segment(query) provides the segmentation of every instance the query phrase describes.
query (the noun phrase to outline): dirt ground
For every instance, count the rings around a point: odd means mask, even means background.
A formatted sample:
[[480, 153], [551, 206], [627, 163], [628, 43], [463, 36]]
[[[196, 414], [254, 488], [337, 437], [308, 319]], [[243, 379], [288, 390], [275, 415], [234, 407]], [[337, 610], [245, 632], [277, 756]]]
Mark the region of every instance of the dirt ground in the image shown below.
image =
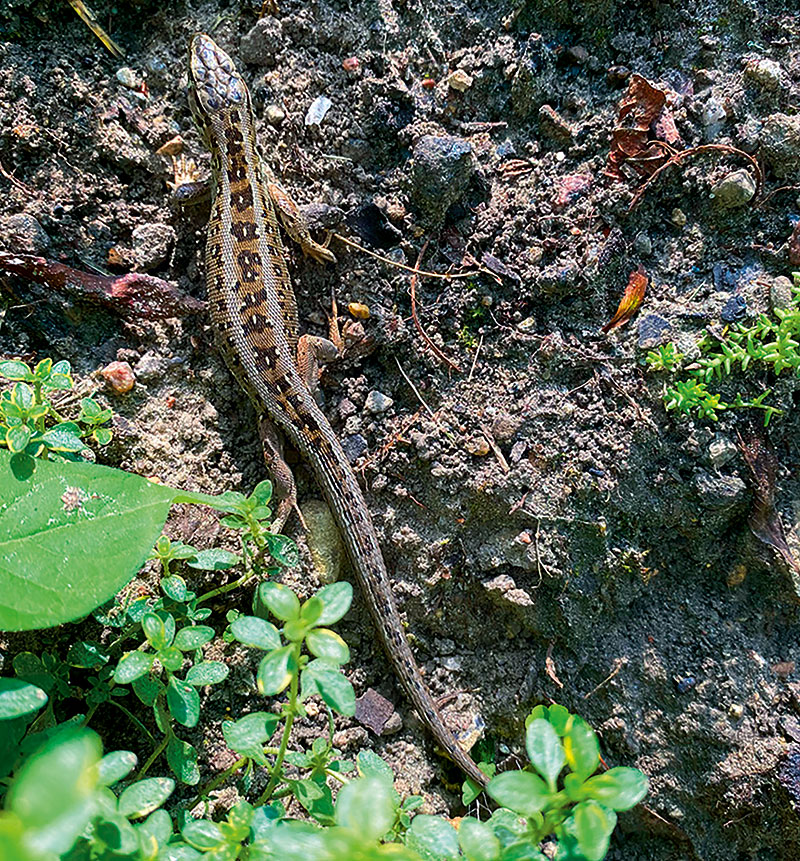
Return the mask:
[[[361, 476], [412, 642], [435, 696], [457, 693], [444, 709], [457, 727], [481, 716], [503, 762], [521, 747], [522, 722], [532, 704], [555, 701], [584, 716], [599, 732], [607, 764], [639, 766], [650, 778], [649, 813], [623, 814], [608, 857], [625, 861], [795, 859], [800, 853], [800, 710], [798, 587], [787, 567], [754, 540], [746, 525], [754, 494], [736, 439], [747, 417], [732, 409], [716, 423], [677, 418], [663, 409], [660, 378], [644, 370], [645, 349], [670, 337], [689, 350], [703, 328], [724, 322], [733, 302], [750, 314], [769, 310], [776, 278], [791, 273], [789, 238], [800, 211], [800, 20], [794, 3], [765, 0], [525, 2], [381, 0], [282, 1], [277, 15], [258, 22], [255, 2], [92, 2], [99, 20], [127, 53], [118, 61], [103, 48], [65, 2], [7, 0], [0, 14], [0, 163], [22, 186], [0, 178], [0, 243], [8, 250], [41, 254], [79, 268], [121, 272], [137, 266], [203, 298], [204, 216], [181, 213], [168, 198], [169, 161], [154, 152], [178, 133], [206, 173], [209, 165], [186, 105], [185, 53], [195, 32], [208, 31], [235, 58], [253, 92], [263, 150], [311, 218], [410, 266], [428, 242], [423, 265], [440, 272], [475, 257], [497, 273], [460, 280], [420, 280], [416, 296], [421, 325], [461, 370], [451, 370], [424, 345], [411, 320], [408, 274], [333, 241], [338, 263], [324, 267], [295, 253], [292, 270], [305, 330], [323, 334], [332, 289], [342, 309], [357, 301], [371, 311], [362, 325], [375, 350], [330, 367], [323, 378], [324, 407]], [[5, 355], [68, 359], [86, 389], [98, 389], [118, 413], [116, 438], [104, 462], [195, 490], [251, 489], [265, 474], [253, 411], [224, 368], [204, 316], [137, 325], [5, 276], [0, 351]], [[722, 208], [711, 187], [749, 163], [720, 153], [697, 157], [655, 179], [632, 214], [628, 204], [643, 178], [604, 179], [610, 133], [631, 72], [665, 90], [681, 144], [725, 143], [755, 155], [764, 170], [764, 191], [792, 185], [759, 205]], [[457, 809], [457, 797], [441, 783], [448, 772], [401, 695], [358, 601], [340, 630], [354, 650], [350, 674], [359, 694], [372, 687], [396, 704], [403, 728], [378, 739], [355, 721], [342, 721], [338, 741], [349, 756], [369, 744], [394, 766], [402, 790], [424, 792], [429, 812]], [[790, 535], [800, 514], [797, 383], [757, 379], [784, 411], [768, 428], [779, 464], [777, 505]], [[652, 281], [633, 322], [603, 336], [630, 274], [640, 264]], [[203, 546], [222, 540], [214, 516], [197, 508], [174, 512], [171, 536]], [[251, 668], [244, 662], [206, 706], [221, 716], [252, 707]], [[114, 396], [95, 372], [115, 359], [131, 363], [138, 382], [130, 395]], [[205, 772], [229, 764], [216, 727], [206, 736]], [[307, 111], [320, 95], [333, 103], [319, 125], [306, 125]], [[317, 496], [312, 474], [296, 464], [302, 502]], [[288, 578], [309, 592], [316, 581], [307, 566]]]

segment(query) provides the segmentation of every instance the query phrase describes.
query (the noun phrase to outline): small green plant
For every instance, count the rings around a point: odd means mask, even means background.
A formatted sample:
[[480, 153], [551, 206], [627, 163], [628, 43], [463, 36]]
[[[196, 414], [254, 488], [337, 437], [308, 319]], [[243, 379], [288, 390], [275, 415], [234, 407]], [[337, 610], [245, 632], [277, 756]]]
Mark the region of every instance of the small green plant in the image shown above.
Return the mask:
[[[709, 391], [708, 386], [713, 380], [722, 381], [738, 372], [743, 373], [756, 366], [768, 370], [777, 377], [787, 370], [800, 378], [800, 273], [793, 273], [794, 282], [792, 304], [788, 309], [775, 309], [775, 320], [763, 313], [752, 323], [734, 323], [720, 337], [705, 333], [697, 344], [703, 354], [691, 365], [687, 367], [688, 377], [664, 388], [665, 409], [717, 422], [720, 412], [730, 409], [756, 409], [764, 412], [764, 426], [768, 425], [773, 415], [782, 414], [782, 410], [764, 402], [772, 390], [767, 390], [756, 396], [746, 397], [738, 392], [732, 401], [725, 401], [720, 393]], [[670, 343], [648, 353], [645, 362], [651, 370], [673, 372], [680, 366], [683, 355]]]
[[106, 426], [112, 417], [112, 411], [89, 397], [80, 399], [80, 410], [74, 420], [68, 420], [57, 411], [49, 396], [54, 392], [69, 392], [74, 387], [69, 364], [66, 360], [54, 364], [50, 358], [41, 361], [32, 369], [24, 362], [12, 360], [0, 361], [0, 377], [16, 382], [12, 388], [0, 393], [0, 443], [12, 452], [53, 459], [74, 459], [87, 449], [87, 439], [100, 446], [106, 446], [112, 439], [112, 430]]

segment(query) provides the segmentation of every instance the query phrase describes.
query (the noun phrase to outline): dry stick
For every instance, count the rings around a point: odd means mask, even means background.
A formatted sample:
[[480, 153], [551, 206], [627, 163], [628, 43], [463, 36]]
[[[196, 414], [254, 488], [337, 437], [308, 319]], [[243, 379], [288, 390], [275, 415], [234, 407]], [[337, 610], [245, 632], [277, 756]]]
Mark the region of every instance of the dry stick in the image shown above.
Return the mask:
[[34, 190], [27, 186], [20, 180], [13, 176], [13, 174], [8, 173], [0, 161], [0, 174], [10, 182], [16, 188], [26, 194], [32, 196], [35, 194]]
[[756, 174], [756, 192], [753, 199], [757, 199], [763, 184], [763, 174], [757, 160], [751, 155], [742, 150], [732, 146], [721, 144], [707, 144], [683, 150], [672, 156], [651, 175], [640, 187], [636, 192], [629, 206], [628, 212], [633, 210], [640, 200], [647, 188], [668, 168], [690, 157], [710, 152], [722, 152], [742, 157], [750, 163]]
[[398, 369], [403, 377], [417, 397], [420, 403], [425, 409], [433, 420], [436, 422], [436, 416], [435, 414], [424, 400], [419, 392], [417, 388], [405, 372], [395, 355], [395, 359]]
[[416, 311], [416, 287], [417, 271], [421, 263], [428, 246], [430, 240], [426, 240], [418, 255], [416, 267], [411, 279], [410, 286], [411, 313], [413, 322], [419, 334], [437, 358], [438, 358], [446, 364], [453, 370], [459, 373], [461, 372], [461, 368], [446, 356], [430, 338], [424, 330], [418, 318]]
[[773, 190], [757, 203], [755, 208], [760, 208], [764, 206], [776, 195], [781, 192], [788, 191], [796, 191], [800, 190], [800, 185], [785, 185], [777, 188]]
[[482, 347], [484, 337], [482, 334], [479, 342], [471, 367], [468, 377], [468, 382], [472, 380], [473, 374], [475, 370], [479, 354]]
[[404, 270], [420, 276], [435, 278], [450, 281], [450, 280], [474, 277], [479, 274], [493, 274], [483, 267], [465, 272], [461, 273], [438, 273], [426, 270], [422, 270], [417, 267], [412, 267], [378, 254], [347, 238], [333, 231], [330, 235], [334, 238], [351, 247], [367, 255], [383, 262], [387, 264]]

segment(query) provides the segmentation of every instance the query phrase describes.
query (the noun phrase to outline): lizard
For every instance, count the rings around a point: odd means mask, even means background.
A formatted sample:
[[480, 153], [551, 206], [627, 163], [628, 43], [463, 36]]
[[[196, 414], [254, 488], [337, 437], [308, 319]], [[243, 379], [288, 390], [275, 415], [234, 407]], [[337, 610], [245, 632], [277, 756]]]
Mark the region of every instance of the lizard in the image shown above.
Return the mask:
[[393, 668], [413, 706], [439, 746], [468, 777], [484, 787], [489, 779], [460, 745], [442, 717], [422, 677], [407, 638], [392, 594], [391, 583], [368, 507], [350, 463], [332, 427], [313, 396], [305, 373], [315, 346], [309, 337], [299, 335], [297, 302], [290, 279], [278, 218], [291, 238], [299, 242], [304, 252], [324, 261], [335, 259], [328, 249], [314, 242], [296, 207], [277, 182], [257, 150], [255, 119], [248, 87], [229, 56], [205, 33], [192, 38], [189, 53], [189, 100], [194, 119], [211, 154], [212, 198], [205, 253], [208, 301], [216, 342], [226, 365], [257, 408], [266, 454], [276, 471], [288, 471], [270, 440], [269, 426], [278, 427], [310, 465], [340, 531], [364, 599]]

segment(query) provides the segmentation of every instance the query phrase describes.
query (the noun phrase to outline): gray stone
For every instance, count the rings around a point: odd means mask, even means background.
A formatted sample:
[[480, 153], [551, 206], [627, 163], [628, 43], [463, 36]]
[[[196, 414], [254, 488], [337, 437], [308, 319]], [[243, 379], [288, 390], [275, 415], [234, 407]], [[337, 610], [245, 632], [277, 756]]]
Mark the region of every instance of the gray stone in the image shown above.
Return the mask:
[[737, 208], [745, 205], [754, 197], [756, 190], [756, 183], [748, 170], [740, 169], [729, 174], [718, 181], [711, 189], [711, 194], [718, 206], [725, 208]]
[[780, 85], [782, 72], [779, 63], [768, 58], [762, 58], [748, 63], [744, 71], [744, 77], [759, 86], [764, 90], [773, 92], [779, 89]]
[[36, 218], [26, 213], [20, 213], [6, 217], [0, 224], [0, 233], [9, 250], [18, 253], [43, 254], [50, 245], [50, 239]]
[[647, 314], [640, 319], [638, 325], [638, 346], [643, 349], [651, 349], [670, 340], [673, 335], [673, 330], [670, 321], [663, 317], [657, 314]]
[[715, 469], [718, 469], [736, 457], [738, 449], [735, 443], [730, 439], [722, 435], [717, 435], [709, 445], [709, 457], [711, 462]]
[[652, 243], [648, 234], [641, 230], [635, 237], [633, 243], [633, 247], [637, 254], [644, 255], [648, 255], [652, 253]]
[[800, 171], [800, 115], [791, 116], [781, 113], [776, 113], [767, 118], [760, 135], [760, 150], [765, 162], [773, 171], [778, 178], [796, 177]]
[[743, 480], [737, 476], [726, 476], [714, 475], [704, 472], [699, 472], [695, 477], [694, 484], [702, 505], [707, 508], [721, 511], [731, 509], [744, 499], [746, 495], [746, 486]]
[[269, 104], [265, 110], [265, 117], [268, 123], [276, 127], [281, 125], [285, 118], [286, 114], [283, 108], [276, 104]]
[[172, 246], [176, 239], [176, 232], [172, 226], [162, 223], [148, 223], [136, 227], [132, 234], [132, 244], [136, 265], [139, 270], [147, 271], [157, 268], [167, 261]]
[[135, 377], [142, 381], [158, 379], [163, 377], [173, 362], [169, 359], [165, 357], [156, 355], [154, 352], [148, 351], [141, 358], [137, 363], [134, 369]]
[[365, 403], [365, 409], [374, 415], [379, 415], [389, 410], [394, 403], [393, 399], [376, 390], [372, 390], [367, 396]]
[[727, 300], [720, 313], [720, 317], [723, 322], [730, 323], [738, 321], [744, 318], [747, 314], [747, 300], [742, 294], [735, 294]]
[[722, 129], [727, 119], [727, 114], [723, 102], [717, 97], [712, 95], [705, 103], [702, 107], [700, 113], [700, 118], [704, 128], [704, 135], [706, 140], [709, 141], [716, 137]]
[[468, 185], [474, 170], [473, 154], [471, 144], [462, 138], [451, 136], [438, 136], [426, 135], [419, 139], [413, 149], [413, 162], [411, 172], [411, 194], [422, 214], [433, 226], [441, 223], [448, 208], [461, 197]]
[[241, 62], [272, 67], [276, 63], [275, 57], [282, 48], [283, 39], [282, 24], [279, 19], [268, 16], [260, 19], [241, 40], [238, 52]]
[[787, 310], [793, 306], [793, 299], [792, 282], [787, 276], [777, 276], [771, 282], [769, 291], [770, 303], [773, 312], [777, 310]]
[[353, 434], [343, 438], [342, 445], [346, 455], [352, 464], [367, 451], [368, 445], [367, 440], [360, 434]]

